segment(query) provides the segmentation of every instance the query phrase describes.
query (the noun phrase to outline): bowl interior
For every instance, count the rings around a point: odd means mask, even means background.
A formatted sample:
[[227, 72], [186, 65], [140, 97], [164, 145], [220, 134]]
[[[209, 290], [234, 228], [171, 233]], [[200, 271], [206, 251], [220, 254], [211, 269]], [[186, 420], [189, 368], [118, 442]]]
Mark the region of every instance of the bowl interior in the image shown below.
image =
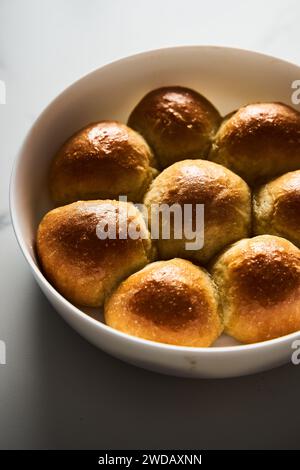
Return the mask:
[[[252, 52], [227, 48], [192, 46], [166, 49], [148, 52], [117, 61], [101, 68], [84, 77], [68, 88], [49, 105], [34, 125], [25, 141], [16, 164], [12, 182], [11, 202], [15, 228], [23, 250], [29, 259], [38, 266], [34, 249], [36, 229], [42, 216], [53, 207], [49, 198], [47, 186], [47, 177], [50, 161], [61, 144], [75, 131], [91, 122], [104, 119], [114, 119], [125, 123], [133, 107], [144, 94], [154, 88], [165, 85], [181, 85], [195, 89], [209, 99], [219, 110], [224, 115], [242, 105], [253, 101], [281, 101], [291, 105], [292, 82], [300, 76], [300, 67], [277, 59]], [[232, 345], [237, 344], [231, 339], [223, 335], [215, 345]], [[84, 310], [93, 317], [102, 320], [101, 312], [94, 310]]]

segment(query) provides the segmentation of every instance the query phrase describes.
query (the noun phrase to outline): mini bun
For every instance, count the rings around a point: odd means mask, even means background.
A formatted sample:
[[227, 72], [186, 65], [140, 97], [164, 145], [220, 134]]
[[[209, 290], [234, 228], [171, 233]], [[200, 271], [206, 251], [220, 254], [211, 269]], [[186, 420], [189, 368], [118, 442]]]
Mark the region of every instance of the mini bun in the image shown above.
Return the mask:
[[[55, 209], [45, 215], [39, 226], [37, 236], [37, 251], [44, 273], [48, 279], [60, 293], [73, 303], [85, 306], [97, 307], [102, 305], [107, 294], [124, 278], [146, 265], [153, 257], [150, 238], [143, 217], [133, 204], [115, 201], [107, 200], [103, 201], [81, 201]], [[141, 236], [135, 240], [131, 238], [124, 239], [118, 235], [118, 227], [122, 227], [120, 221], [123, 216], [130, 223], [140, 227]], [[112, 227], [116, 223], [116, 239], [99, 239], [98, 225]], [[124, 229], [121, 230], [124, 238]]]
[[297, 171], [290, 172], [268, 183], [257, 190], [254, 195], [253, 214], [254, 212], [254, 231], [256, 235], [267, 233], [284, 237], [288, 239], [300, 248], [300, 170]]
[[219, 113], [209, 101], [197, 92], [190, 89], [178, 86], [170, 86], [156, 89], [146, 94], [133, 110], [127, 124], [142, 134], [152, 148], [162, 168], [164, 168], [177, 161], [188, 158], [205, 158], [209, 150], [213, 136], [217, 130], [221, 120]]
[[212, 267], [212, 276], [218, 287], [223, 308], [225, 331], [239, 341], [246, 343], [251, 343], [263, 341], [282, 336], [300, 330], [300, 250], [291, 243], [283, 238], [269, 235], [263, 235], [249, 239], [245, 239], [236, 243], [220, 255]]
[[207, 272], [185, 260], [174, 259], [169, 261], [161, 261], [150, 264], [124, 281], [107, 301], [104, 310], [105, 320], [108, 325], [123, 332], [149, 340], [183, 346], [208, 347], [215, 341], [221, 333], [223, 328], [219, 309], [217, 292]]
[[80, 130], [67, 140], [58, 152], [52, 164], [50, 174], [50, 190], [55, 204], [62, 205], [79, 200], [100, 199], [117, 199], [119, 195], [126, 195], [130, 201], [137, 202], [141, 200], [144, 193], [156, 172], [153, 167], [155, 164], [153, 155], [148, 145], [140, 135], [125, 125], [114, 121], [102, 121], [97, 123], [92, 123]]
[[[182, 225], [183, 237], [176, 239], [174, 233], [174, 220], [171, 219], [171, 226], [170, 239], [164, 239], [162, 229], [163, 220], [160, 218], [158, 249], [161, 258], [166, 259], [177, 257], [192, 259], [204, 264], [226, 245], [249, 235], [251, 219], [251, 195], [248, 186], [241, 178], [222, 166], [205, 160], [186, 160], [176, 163], [164, 170], [153, 182], [145, 196], [144, 202], [148, 210], [151, 229], [155, 226], [154, 215], [156, 220], [158, 207], [166, 203], [169, 207], [177, 203], [182, 209], [184, 215], [184, 204], [190, 204], [193, 209], [193, 230], [196, 230], [196, 204], [204, 204], [204, 245], [195, 249], [187, 249], [187, 242], [194, 241], [186, 239], [184, 232], [186, 228], [186, 222]], [[201, 235], [198, 230], [197, 235]]]
[[279, 103], [255, 103], [242, 107], [234, 113], [225, 118], [216, 135], [208, 158], [213, 161], [224, 165], [239, 175], [251, 185], [263, 183], [278, 175], [300, 168], [300, 113], [285, 104]]

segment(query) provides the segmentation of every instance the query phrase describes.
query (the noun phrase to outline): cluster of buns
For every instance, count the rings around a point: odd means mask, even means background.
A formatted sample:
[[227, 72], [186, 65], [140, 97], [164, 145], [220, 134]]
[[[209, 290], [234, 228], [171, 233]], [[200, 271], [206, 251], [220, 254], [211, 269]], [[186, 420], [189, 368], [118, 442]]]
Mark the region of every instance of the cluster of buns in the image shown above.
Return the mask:
[[[50, 169], [50, 189], [53, 201], [57, 207], [45, 215], [39, 226], [37, 234], [37, 252], [45, 275], [61, 294], [75, 304], [92, 307], [103, 307], [106, 324], [123, 332], [153, 341], [185, 346], [209, 347], [224, 331], [239, 341], [248, 343], [266, 340], [300, 330], [300, 113], [282, 103], [257, 103], [244, 106], [222, 119], [215, 107], [196, 91], [176, 86], [153, 90], [140, 101], [129, 116], [128, 126], [114, 121], [103, 121], [90, 124], [69, 138], [57, 152]], [[169, 238], [162, 237], [164, 219], [158, 218], [158, 240], [151, 237], [152, 208], [162, 205], [184, 207], [185, 203], [194, 208], [198, 204], [204, 204], [204, 246], [187, 249], [190, 238], [185, 233], [179, 238], [175, 235], [175, 220], [169, 220]], [[97, 227], [108, 227], [111, 223], [116, 228], [114, 237], [99, 237]], [[142, 203], [146, 206], [148, 226], [142, 213], [134, 203]], [[138, 228], [135, 237], [129, 236], [130, 223]], [[126, 195], [129, 202], [117, 199]]]

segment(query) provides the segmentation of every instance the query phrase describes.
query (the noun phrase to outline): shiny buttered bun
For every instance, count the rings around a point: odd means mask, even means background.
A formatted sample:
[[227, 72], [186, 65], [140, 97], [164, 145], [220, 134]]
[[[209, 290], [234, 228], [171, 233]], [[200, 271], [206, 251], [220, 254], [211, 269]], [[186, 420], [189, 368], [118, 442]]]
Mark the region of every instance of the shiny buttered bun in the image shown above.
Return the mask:
[[[108, 200], [102, 201], [81, 201], [55, 209], [45, 215], [39, 226], [37, 236], [37, 248], [39, 259], [46, 277], [60, 293], [73, 303], [85, 306], [96, 307], [101, 306], [107, 294], [124, 278], [146, 265], [152, 258], [151, 241], [143, 217], [133, 204]], [[136, 230], [137, 238], [129, 237], [129, 229]]]
[[183, 346], [206, 347], [211, 345], [221, 333], [223, 328], [220, 313], [217, 293], [208, 273], [203, 269], [197, 267], [188, 261], [180, 259], [175, 259], [168, 261], [161, 261], [153, 263], [131, 276], [122, 283], [108, 300], [105, 305], [104, 314], [106, 323], [110, 326], [123, 332], [149, 340]]
[[300, 170], [296, 171], [290, 172], [270, 182], [258, 189], [254, 195], [253, 205], [254, 221], [254, 230], [255, 234], [263, 234], [267, 233], [284, 237], [290, 240], [300, 248]]
[[283, 238], [269, 235], [264, 235], [242, 240], [232, 246], [219, 256], [212, 268], [211, 272], [214, 280], [218, 287], [223, 309], [225, 332], [232, 336], [239, 341], [246, 343], [260, 342], [285, 335], [300, 329], [300, 250], [291, 243]]
[[188, 158], [205, 158], [209, 150], [212, 139], [217, 130], [221, 120], [219, 113], [209, 101], [197, 92], [187, 88], [176, 86], [170, 86], [157, 89], [150, 92], [139, 102], [129, 117], [128, 125], [142, 134], [152, 148], [162, 168], [166, 167], [177, 161]]
[[300, 113], [285, 104], [279, 103], [259, 103], [247, 105], [225, 118], [215, 137], [210, 154], [209, 159], [225, 166], [241, 176], [251, 185], [265, 182], [275, 176], [300, 168]]
[[[149, 229], [151, 226], [152, 238], [158, 238], [152, 234], [159, 233], [157, 244], [160, 257], [166, 259], [176, 257], [192, 259], [204, 264], [214, 255], [226, 245], [248, 236], [251, 219], [251, 198], [250, 191], [247, 185], [241, 178], [222, 166], [205, 160], [185, 160], [174, 164], [163, 171], [153, 182], [145, 196], [144, 201], [148, 211], [149, 219]], [[181, 218], [175, 220], [173, 216], [164, 211], [164, 207], [181, 209]], [[204, 205], [204, 232], [201, 214], [201, 207], [197, 205]], [[170, 225], [170, 236], [166, 229]], [[158, 230], [153, 231], [158, 224]]]
[[58, 206], [79, 200], [100, 199], [117, 199], [119, 195], [126, 195], [130, 201], [140, 201], [144, 193], [156, 172], [153, 168], [155, 164], [153, 155], [148, 145], [140, 135], [125, 125], [114, 121], [104, 121], [90, 124], [73, 135], [59, 150], [52, 164], [50, 174], [50, 188], [53, 200]]

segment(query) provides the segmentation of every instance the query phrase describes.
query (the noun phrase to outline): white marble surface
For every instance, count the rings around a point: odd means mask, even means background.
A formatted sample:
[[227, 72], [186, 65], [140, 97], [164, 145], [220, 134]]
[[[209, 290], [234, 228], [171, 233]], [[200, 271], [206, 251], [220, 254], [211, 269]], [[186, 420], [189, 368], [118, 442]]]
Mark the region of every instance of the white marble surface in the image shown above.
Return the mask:
[[143, 371], [117, 361], [89, 345], [67, 326], [52, 309], [34, 282], [14, 238], [8, 215], [8, 188], [12, 162], [27, 130], [35, 118], [50, 100], [67, 85], [87, 72], [116, 58], [144, 50], [169, 45], [192, 44], [213, 44], [234, 46], [261, 51], [300, 63], [299, 32], [300, 3], [296, 1], [273, 0], [244, 2], [237, 1], [161, 0], [88, 0], [0, 0], [0, 79], [5, 80], [7, 88], [7, 105], [0, 105], [0, 247], [1, 272], [0, 293], [0, 338], [7, 344], [7, 364], [0, 367], [0, 448], [266, 448], [299, 448], [298, 432], [300, 416], [297, 412], [300, 389], [300, 368], [290, 365], [256, 376], [220, 381], [178, 379]]

